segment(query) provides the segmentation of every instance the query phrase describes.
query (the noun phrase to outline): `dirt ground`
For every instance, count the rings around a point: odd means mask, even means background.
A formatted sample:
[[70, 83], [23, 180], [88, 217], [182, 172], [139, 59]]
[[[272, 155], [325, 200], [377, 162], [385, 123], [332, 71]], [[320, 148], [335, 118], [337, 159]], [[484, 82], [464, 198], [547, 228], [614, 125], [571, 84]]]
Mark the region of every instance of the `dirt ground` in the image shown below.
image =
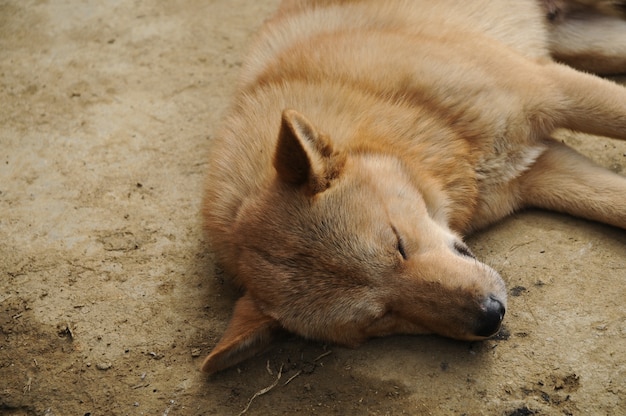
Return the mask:
[[[371, 341], [355, 350], [309, 342], [287, 335], [261, 356], [210, 378], [198, 372], [198, 365], [223, 332], [237, 293], [213, 263], [200, 229], [199, 209], [208, 143], [229, 100], [248, 38], [275, 6], [278, 0], [134, 0], [13, 0], [0, 3], [0, 415], [238, 415], [248, 407], [247, 414], [388, 415], [626, 415], [626, 232], [556, 214], [534, 211], [520, 214], [468, 240], [477, 255], [500, 271], [509, 285], [510, 298], [505, 327], [498, 338], [480, 343], [462, 343], [434, 337], [393, 337]], [[626, 142], [569, 135], [566, 140], [608, 168], [626, 175]]]

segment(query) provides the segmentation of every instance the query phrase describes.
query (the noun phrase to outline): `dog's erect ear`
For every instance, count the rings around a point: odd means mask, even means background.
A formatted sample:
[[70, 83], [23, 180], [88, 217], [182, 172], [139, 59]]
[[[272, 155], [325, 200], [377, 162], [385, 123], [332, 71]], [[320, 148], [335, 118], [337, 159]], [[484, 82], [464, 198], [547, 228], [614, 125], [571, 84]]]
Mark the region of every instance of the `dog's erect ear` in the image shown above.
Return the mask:
[[328, 136], [320, 131], [308, 120], [301, 114], [294, 110], [288, 109], [283, 111], [278, 141], [274, 158], [274, 166], [280, 179], [284, 182], [298, 186], [306, 186], [313, 195], [323, 191], [329, 187], [332, 180], [339, 175], [345, 158], [334, 152], [331, 142]]
[[274, 332], [279, 326], [276, 320], [262, 313], [251, 296], [247, 293], [237, 301], [231, 320], [224, 334], [214, 349], [205, 359], [201, 366], [203, 372], [211, 374], [234, 365], [254, 355], [263, 349], [270, 341]]

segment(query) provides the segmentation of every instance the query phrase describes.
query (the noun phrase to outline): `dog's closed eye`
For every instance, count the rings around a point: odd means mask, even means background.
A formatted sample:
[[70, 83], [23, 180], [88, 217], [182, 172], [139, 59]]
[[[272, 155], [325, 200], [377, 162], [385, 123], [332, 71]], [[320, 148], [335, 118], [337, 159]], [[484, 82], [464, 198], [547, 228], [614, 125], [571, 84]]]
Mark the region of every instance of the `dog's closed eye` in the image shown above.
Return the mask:
[[460, 255], [462, 256], [469, 257], [473, 259], [477, 259], [474, 255], [470, 250], [465, 244], [459, 242], [455, 242], [453, 246], [455, 252]]
[[400, 254], [404, 260], [407, 260], [408, 258], [403, 239], [402, 238], [395, 227], [392, 227], [392, 228], [397, 239], [397, 247], [396, 245], [397, 250]]

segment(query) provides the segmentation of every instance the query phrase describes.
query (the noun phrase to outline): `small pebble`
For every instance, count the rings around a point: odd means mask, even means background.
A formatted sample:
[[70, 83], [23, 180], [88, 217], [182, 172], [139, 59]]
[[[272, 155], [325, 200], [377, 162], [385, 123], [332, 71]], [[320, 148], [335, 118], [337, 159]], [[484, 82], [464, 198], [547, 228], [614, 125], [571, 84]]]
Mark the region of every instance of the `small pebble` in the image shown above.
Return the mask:
[[112, 363], [108, 362], [102, 362], [96, 364], [96, 368], [99, 370], [103, 370], [104, 371], [108, 370], [112, 367]]

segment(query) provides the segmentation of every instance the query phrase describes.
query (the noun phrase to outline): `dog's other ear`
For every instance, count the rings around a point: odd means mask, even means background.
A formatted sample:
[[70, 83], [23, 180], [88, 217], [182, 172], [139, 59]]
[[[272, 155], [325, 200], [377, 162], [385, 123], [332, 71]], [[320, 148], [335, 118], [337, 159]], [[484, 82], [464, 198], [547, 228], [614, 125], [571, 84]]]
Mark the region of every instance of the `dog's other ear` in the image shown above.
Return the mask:
[[306, 186], [312, 195], [323, 191], [329, 187], [332, 180], [338, 176], [345, 158], [341, 157], [334, 151], [329, 137], [320, 131], [308, 120], [301, 114], [294, 110], [286, 109], [283, 113], [276, 151], [274, 157], [274, 166], [278, 174], [279, 179], [286, 183], [298, 186]]
[[237, 301], [231, 320], [223, 336], [210, 354], [206, 357], [201, 366], [203, 372], [211, 374], [234, 365], [254, 355], [263, 349], [270, 341], [274, 332], [278, 327], [277, 321], [261, 312], [254, 300], [248, 293]]

